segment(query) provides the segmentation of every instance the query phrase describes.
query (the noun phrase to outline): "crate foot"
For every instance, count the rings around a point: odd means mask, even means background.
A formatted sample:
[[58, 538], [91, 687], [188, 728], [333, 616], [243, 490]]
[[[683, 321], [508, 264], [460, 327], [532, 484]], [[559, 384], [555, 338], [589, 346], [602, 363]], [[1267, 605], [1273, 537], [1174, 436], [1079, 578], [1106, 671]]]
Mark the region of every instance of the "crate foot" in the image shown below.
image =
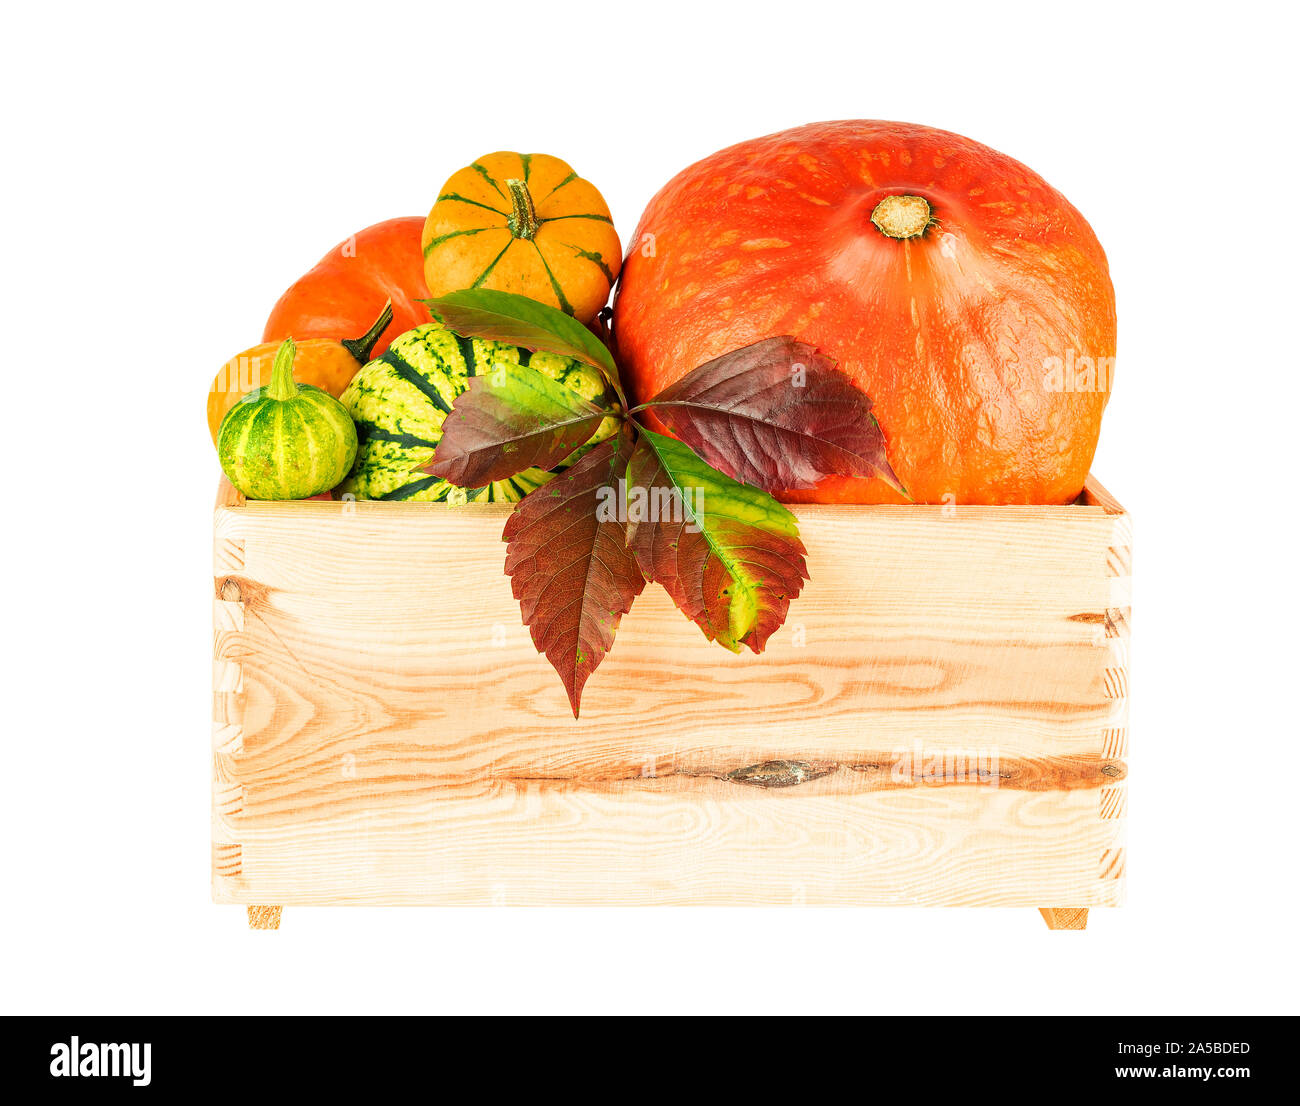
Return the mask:
[[1038, 908], [1049, 929], [1056, 930], [1086, 930], [1088, 915], [1088, 908], [1056, 907], [1058, 908]]
[[282, 906], [257, 906], [249, 905], [247, 909], [248, 925], [250, 929], [277, 930], [280, 926]]

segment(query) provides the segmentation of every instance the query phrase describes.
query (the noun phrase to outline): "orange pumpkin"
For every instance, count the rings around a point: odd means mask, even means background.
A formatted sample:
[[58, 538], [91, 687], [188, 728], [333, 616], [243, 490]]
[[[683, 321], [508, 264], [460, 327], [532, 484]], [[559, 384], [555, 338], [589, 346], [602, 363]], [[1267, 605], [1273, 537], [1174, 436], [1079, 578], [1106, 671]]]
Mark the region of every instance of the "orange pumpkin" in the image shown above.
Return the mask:
[[360, 333], [373, 320], [387, 300], [392, 306], [392, 320], [371, 351], [374, 358], [382, 355], [397, 336], [431, 319], [421, 300], [428, 298], [418, 249], [423, 220], [419, 215], [391, 219], [365, 228], [338, 245], [282, 295], [273, 308], [265, 326], [262, 341], [277, 346], [285, 337], [293, 337], [300, 345], [300, 358], [295, 363], [295, 371], [300, 373], [302, 340]]
[[[296, 383], [315, 385], [338, 399], [356, 373], [369, 359], [380, 337], [393, 320], [393, 309], [390, 301], [367, 333], [355, 339], [309, 338], [297, 342], [297, 354], [292, 367]], [[279, 341], [261, 343], [231, 358], [217, 373], [210, 389], [207, 405], [207, 415], [212, 441], [216, 444], [220, 425], [226, 414], [247, 393], [269, 384]]]
[[599, 192], [561, 160], [547, 155], [498, 152], [481, 158], [453, 175], [445, 184], [426, 221], [422, 237], [425, 279], [431, 297], [469, 288], [486, 288], [520, 294], [563, 310], [585, 324], [590, 323], [605, 304], [621, 266], [621, 246], [606, 204]]
[[[892, 467], [915, 501], [929, 503], [1062, 504], [1078, 496], [1089, 470], [1108, 397], [1116, 346], [1115, 300], [1104, 251], [1085, 219], [1065, 198], [1025, 165], [969, 139], [923, 126], [875, 121], [817, 123], [732, 146], [684, 170], [650, 201], [635, 237], [658, 245], [629, 255], [614, 310], [614, 337], [632, 400], [643, 401], [707, 360], [769, 337], [788, 333], [824, 351], [872, 398]], [[796, 502], [900, 502], [902, 497], [877, 478], [830, 477], [817, 487], [777, 497]]]

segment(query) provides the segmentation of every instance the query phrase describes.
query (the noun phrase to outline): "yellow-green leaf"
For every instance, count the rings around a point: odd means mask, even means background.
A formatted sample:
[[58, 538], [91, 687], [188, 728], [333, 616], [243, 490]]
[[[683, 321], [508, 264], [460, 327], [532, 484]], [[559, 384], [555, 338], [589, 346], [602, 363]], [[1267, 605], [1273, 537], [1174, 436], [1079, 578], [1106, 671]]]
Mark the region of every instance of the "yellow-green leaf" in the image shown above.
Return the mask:
[[627, 540], [643, 576], [664, 586], [678, 607], [702, 629], [706, 636], [737, 652], [743, 644], [758, 653], [784, 621], [790, 604], [808, 578], [805, 557], [794, 516], [767, 493], [733, 480], [714, 469], [681, 442], [643, 429], [629, 466], [626, 496]]

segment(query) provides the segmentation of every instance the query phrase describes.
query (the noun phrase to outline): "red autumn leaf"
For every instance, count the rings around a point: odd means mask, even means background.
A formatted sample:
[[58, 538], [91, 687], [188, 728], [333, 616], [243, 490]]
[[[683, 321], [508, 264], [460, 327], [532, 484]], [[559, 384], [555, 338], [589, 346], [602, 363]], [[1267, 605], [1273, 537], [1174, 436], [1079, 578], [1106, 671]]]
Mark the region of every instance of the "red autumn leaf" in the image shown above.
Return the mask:
[[739, 481], [771, 492], [810, 488], [829, 475], [879, 477], [900, 492], [904, 491], [887, 460], [883, 435], [871, 411], [872, 401], [815, 348], [786, 335], [746, 346], [701, 365], [643, 405], [712, 466]]
[[625, 475], [632, 446], [626, 432], [595, 447], [571, 467], [519, 502], [508, 520], [503, 535], [508, 544], [505, 568], [536, 648], [544, 653], [563, 681], [576, 719], [584, 684], [611, 648], [621, 616], [627, 613], [646, 583], [625, 543], [624, 527], [617, 510], [619, 480]]
[[808, 573], [794, 515], [760, 489], [737, 482], [710, 467], [680, 441], [643, 430], [628, 468], [627, 541], [645, 578], [662, 584], [679, 608], [702, 629], [707, 637], [738, 653], [743, 643], [756, 653], [762, 652], [771, 634], [781, 626]]

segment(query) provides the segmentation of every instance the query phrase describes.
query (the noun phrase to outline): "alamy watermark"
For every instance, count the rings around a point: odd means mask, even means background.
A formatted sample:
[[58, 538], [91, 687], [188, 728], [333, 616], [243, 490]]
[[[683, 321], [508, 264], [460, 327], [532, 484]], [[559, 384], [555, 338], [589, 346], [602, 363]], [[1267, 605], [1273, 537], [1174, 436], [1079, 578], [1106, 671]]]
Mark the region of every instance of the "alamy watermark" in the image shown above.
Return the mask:
[[637, 485], [629, 487], [625, 479], [619, 478], [617, 488], [606, 484], [597, 490], [596, 520], [600, 523], [653, 523], [664, 522], [683, 523], [687, 532], [696, 533], [700, 531], [699, 521], [703, 511], [703, 489], [698, 487], [684, 489], [658, 486], [647, 488]]
[[893, 761], [891, 767], [891, 781], [900, 784], [912, 784], [979, 783], [997, 789], [1000, 778], [1000, 761], [997, 748], [976, 749], [948, 748], [927, 750], [918, 739], [910, 748], [900, 747], [893, 750]]
[[75, 1035], [69, 1041], [55, 1043], [50, 1050], [49, 1074], [55, 1078], [72, 1077], [130, 1079], [134, 1086], [149, 1087], [151, 1080], [151, 1043], [105, 1043], [83, 1042]]
[[1110, 392], [1113, 377], [1115, 356], [1100, 357], [1078, 354], [1072, 349], [1068, 349], [1064, 357], [1050, 356], [1043, 360], [1044, 377], [1043, 384], [1045, 391], [1056, 393], [1087, 393]]

